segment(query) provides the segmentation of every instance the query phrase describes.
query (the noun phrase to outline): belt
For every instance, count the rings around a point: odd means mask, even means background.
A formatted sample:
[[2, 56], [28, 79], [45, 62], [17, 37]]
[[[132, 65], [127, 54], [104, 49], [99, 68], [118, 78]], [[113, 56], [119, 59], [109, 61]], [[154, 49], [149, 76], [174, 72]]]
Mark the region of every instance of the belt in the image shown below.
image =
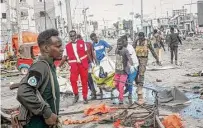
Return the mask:
[[[75, 60], [70, 60], [67, 62], [72, 63], [77, 63], [79, 61]], [[83, 56], [79, 59], [82, 60], [86, 58], [88, 56], [86, 55]]]

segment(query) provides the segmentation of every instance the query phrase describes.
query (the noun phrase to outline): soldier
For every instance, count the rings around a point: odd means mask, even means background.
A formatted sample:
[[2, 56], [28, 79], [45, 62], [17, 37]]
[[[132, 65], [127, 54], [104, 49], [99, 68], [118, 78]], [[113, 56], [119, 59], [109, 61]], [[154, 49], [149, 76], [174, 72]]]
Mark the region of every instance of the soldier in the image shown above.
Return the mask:
[[165, 52], [165, 50], [164, 45], [162, 39], [163, 41], [163, 39], [160, 33], [159, 34], [156, 28], [153, 33], [153, 35], [152, 39], [155, 51], [158, 57], [159, 61], [161, 61], [161, 52], [162, 54], [161, 47], [162, 47]]
[[59, 105], [60, 97], [59, 84], [56, 75], [56, 69], [54, 65], [54, 60], [63, 58], [62, 57], [63, 50], [62, 47], [62, 42], [58, 35], [59, 34], [57, 30], [53, 29], [48, 29], [50, 30], [46, 30], [39, 34], [38, 39], [38, 44], [40, 48], [41, 54], [41, 55], [36, 63], [35, 63], [30, 67], [29, 72], [21, 81], [17, 94], [17, 99], [22, 105], [23, 106], [19, 109], [22, 110], [27, 110], [29, 114], [28, 115], [20, 111], [20, 113], [19, 117], [23, 117], [22, 119], [18, 118], [24, 126], [22, 127], [29, 128], [49, 128], [49, 126], [53, 126], [53, 125], [57, 124], [57, 120], [58, 118], [57, 116], [59, 112]]
[[178, 47], [179, 41], [182, 46], [182, 42], [178, 34], [179, 33], [174, 33], [174, 29], [172, 26], [170, 30], [171, 34], [169, 36], [169, 45], [171, 53], [171, 64], [173, 64], [173, 57], [175, 53], [175, 64], [177, 65], [178, 51]]
[[158, 58], [154, 50], [150, 41], [146, 39], [145, 40], [145, 36], [143, 32], [141, 32], [138, 34], [138, 38], [133, 44], [134, 49], [135, 47], [137, 58], [138, 56], [139, 65], [138, 72], [138, 76], [137, 81], [136, 81], [138, 85], [137, 90], [138, 99], [138, 103], [143, 104], [144, 102], [142, 89], [144, 82], [144, 72], [145, 74], [148, 58], [148, 51], [150, 50], [153, 56], [156, 60], [157, 64], [160, 65], [159, 59]]

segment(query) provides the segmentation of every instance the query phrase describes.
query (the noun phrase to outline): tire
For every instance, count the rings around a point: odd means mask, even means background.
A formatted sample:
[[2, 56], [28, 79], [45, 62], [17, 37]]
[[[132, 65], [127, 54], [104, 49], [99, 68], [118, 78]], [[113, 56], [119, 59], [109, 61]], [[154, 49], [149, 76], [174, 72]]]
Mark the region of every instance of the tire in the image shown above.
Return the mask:
[[24, 67], [20, 69], [20, 72], [24, 75], [26, 75], [28, 72], [28, 68], [26, 67]]

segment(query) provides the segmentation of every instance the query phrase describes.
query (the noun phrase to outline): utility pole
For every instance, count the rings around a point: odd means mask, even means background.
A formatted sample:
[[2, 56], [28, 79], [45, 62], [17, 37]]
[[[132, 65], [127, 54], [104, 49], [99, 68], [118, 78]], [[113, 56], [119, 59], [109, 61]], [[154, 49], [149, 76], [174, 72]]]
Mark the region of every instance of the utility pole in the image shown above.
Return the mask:
[[22, 36], [21, 23], [21, 12], [19, 2], [19, 0], [17, 0], [16, 3], [16, 11], [17, 19], [18, 33], [18, 47], [19, 47], [23, 44], [22, 40]]
[[143, 31], [143, 0], [141, 0], [141, 31]]
[[7, 12], [6, 16], [7, 20], [7, 25], [8, 37], [7, 44], [8, 48], [8, 52], [12, 54], [10, 55], [13, 55], [13, 51], [12, 48], [13, 50], [12, 45], [12, 33], [11, 24], [10, 11], [10, 5], [9, 0], [7, 0], [7, 4], [6, 2], [7, 6]]
[[83, 10], [84, 20], [85, 34], [85, 41], [87, 41], [87, 18], [86, 11], [90, 8], [86, 8], [84, 9]]
[[183, 10], [183, 27], [185, 30], [185, 17], [186, 13], [185, 15], [185, 10], [184, 6], [182, 6]]
[[190, 14], [191, 14], [192, 2], [192, 0], [191, 0], [190, 7]]
[[47, 29], [47, 25], [46, 14], [46, 1], [44, 0], [44, 15], [45, 19], [44, 17], [45, 21], [45, 31]]
[[156, 6], [154, 7], [155, 11], [154, 14], [155, 12], [155, 20], [156, 18]]
[[64, 39], [65, 35], [64, 24], [64, 20], [62, 16], [63, 15], [62, 10], [62, 3], [63, 2], [59, 1], [60, 11], [60, 20], [61, 20], [59, 25], [61, 26], [59, 26], [61, 35]]
[[132, 41], [134, 41], [134, 27], [133, 29], [134, 25], [134, 9], [133, 11], [134, 4], [134, 0], [132, 0]]
[[132, 15], [132, 39], [134, 42], [134, 27], [133, 29], [134, 23], [134, 12]]
[[163, 12], [162, 9], [162, 0], [160, 0], [160, 4], [161, 12], [161, 17]]
[[72, 17], [71, 19], [71, 13], [70, 0], [65, 0], [66, 4], [66, 10], [67, 16], [68, 28], [68, 32], [72, 30], [72, 19], [71, 21]]

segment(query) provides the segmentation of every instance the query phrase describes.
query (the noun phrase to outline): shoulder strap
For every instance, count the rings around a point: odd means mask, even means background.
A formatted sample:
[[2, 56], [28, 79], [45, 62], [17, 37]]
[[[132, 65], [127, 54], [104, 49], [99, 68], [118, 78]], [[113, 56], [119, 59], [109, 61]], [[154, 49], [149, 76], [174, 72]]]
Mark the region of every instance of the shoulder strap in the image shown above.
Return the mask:
[[[40, 94], [44, 94], [43, 93], [49, 81], [50, 77], [49, 73], [50, 74], [49, 71], [47, 77], [43, 84], [40, 88], [39, 90]], [[50, 67], [48, 63], [44, 60], [39, 60], [36, 62], [42, 62], [46, 64], [48, 68], [48, 72], [49, 70], [50, 72]]]
[[51, 70], [49, 70], [50, 72], [49, 71], [51, 83], [52, 90], [52, 94], [54, 99], [54, 104], [55, 112], [57, 112], [56, 107], [56, 100], [55, 89], [53, 76]]
[[[39, 91], [41, 95], [43, 93], [47, 85], [49, 80], [51, 81], [52, 93], [54, 100], [54, 104], [55, 112], [57, 112], [56, 107], [56, 100], [55, 89], [53, 76], [49, 65], [45, 60], [38, 60], [45, 63], [46, 65], [47, 63], [48, 71], [48, 75], [46, 81], [44, 83], [41, 87]], [[38, 98], [42, 99], [42, 97], [40, 97]]]

